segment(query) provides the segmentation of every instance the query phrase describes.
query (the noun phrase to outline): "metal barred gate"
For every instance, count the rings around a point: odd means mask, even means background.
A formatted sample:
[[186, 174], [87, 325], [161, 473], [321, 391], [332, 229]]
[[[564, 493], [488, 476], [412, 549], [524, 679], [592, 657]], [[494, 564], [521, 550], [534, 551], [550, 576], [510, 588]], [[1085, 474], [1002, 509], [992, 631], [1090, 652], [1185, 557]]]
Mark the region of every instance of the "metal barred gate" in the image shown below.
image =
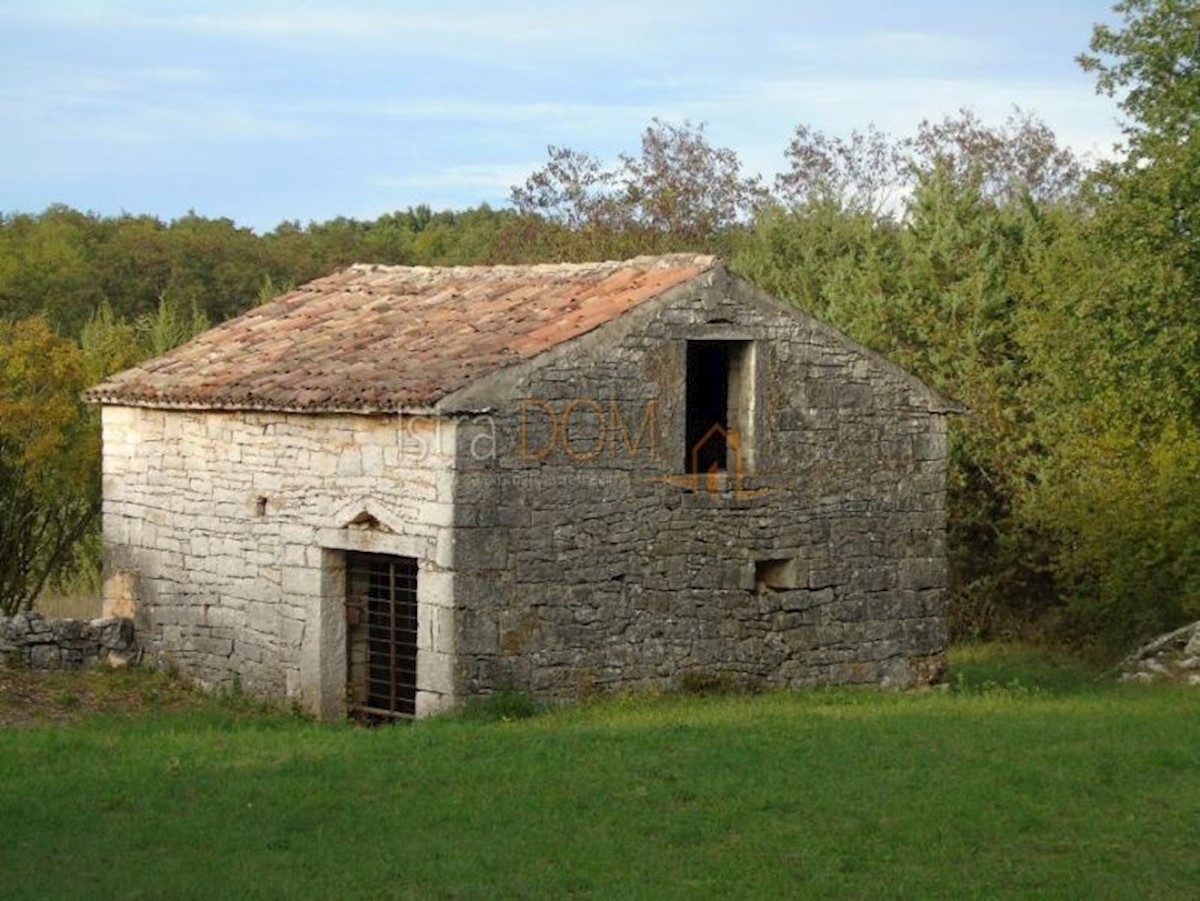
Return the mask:
[[368, 717], [406, 717], [415, 715], [417, 647], [417, 561], [413, 558], [350, 552], [347, 556], [346, 616], [347, 620], [347, 681], [349, 708], [352, 714]]

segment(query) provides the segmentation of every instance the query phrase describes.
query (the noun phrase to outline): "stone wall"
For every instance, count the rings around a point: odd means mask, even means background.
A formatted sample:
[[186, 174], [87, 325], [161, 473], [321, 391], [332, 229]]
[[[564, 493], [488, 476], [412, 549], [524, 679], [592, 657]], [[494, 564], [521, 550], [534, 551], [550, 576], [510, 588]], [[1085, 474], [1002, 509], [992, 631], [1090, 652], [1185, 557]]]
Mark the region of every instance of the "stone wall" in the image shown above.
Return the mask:
[[35, 611], [0, 618], [0, 660], [37, 669], [67, 669], [99, 664], [118, 666], [127, 664], [138, 654], [131, 620], [115, 617], [91, 620], [67, 619], [47, 619]]
[[1200, 620], [1158, 637], [1142, 646], [1124, 659], [1118, 668], [1121, 681], [1146, 682], [1177, 682], [1200, 687]]
[[[511, 686], [544, 697], [569, 697], [598, 688], [673, 684], [690, 674], [720, 673], [759, 683], [796, 686], [860, 682], [907, 686], [938, 679], [944, 646], [946, 416], [944, 404], [918, 382], [816, 321], [787, 313], [744, 282], [716, 277], [706, 290], [686, 287], [551, 355], [494, 390], [498, 413], [461, 424], [455, 522], [486, 528], [460, 532], [455, 569], [462, 688], [467, 693]], [[753, 469], [712, 484], [684, 477], [686, 340], [701, 338], [755, 341], [755, 382], [747, 416], [753, 436]], [[476, 458], [468, 446], [490, 431], [498, 435], [495, 458]], [[648, 412], [657, 437], [637, 443]]]
[[216, 685], [237, 677], [248, 692], [296, 700], [317, 714], [334, 717], [343, 713], [345, 674], [344, 560], [350, 550], [416, 557], [420, 566], [418, 712], [431, 711], [452, 700], [451, 661], [454, 638], [450, 608], [449, 573], [453, 551], [452, 515], [454, 424], [428, 418], [173, 410], [107, 406], [102, 413], [106, 609], [132, 609], [141, 643], [149, 658], [167, 661], [201, 684]]

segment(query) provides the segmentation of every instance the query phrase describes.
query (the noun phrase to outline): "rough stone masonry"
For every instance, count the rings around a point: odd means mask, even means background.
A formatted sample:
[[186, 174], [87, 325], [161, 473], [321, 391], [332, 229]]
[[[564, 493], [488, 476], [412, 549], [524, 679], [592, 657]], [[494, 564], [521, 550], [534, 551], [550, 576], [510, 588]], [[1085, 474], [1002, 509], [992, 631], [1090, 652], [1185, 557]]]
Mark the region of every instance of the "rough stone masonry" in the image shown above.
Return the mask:
[[132, 621], [123, 618], [111, 617], [90, 620], [68, 619], [48, 619], [35, 611], [0, 618], [0, 660], [42, 670], [69, 669], [93, 665], [124, 666], [136, 657], [137, 651]]
[[[686, 675], [725, 674], [766, 685], [807, 686], [836, 683], [924, 684], [940, 677], [944, 644], [946, 416], [926, 388], [822, 324], [783, 307], [744, 281], [718, 273], [706, 282], [675, 289], [651, 310], [638, 310], [459, 402], [493, 410], [488, 417], [460, 419], [455, 486], [454, 606], [458, 638], [458, 691], [469, 694], [509, 685], [543, 697], [569, 697], [599, 688], [673, 684]], [[684, 476], [686, 345], [695, 340], [751, 342], [755, 356], [746, 391], [743, 456], [753, 454], [753, 465], [723, 474], [717, 484]], [[494, 431], [501, 453], [479, 456], [470, 449]]]
[[1200, 620], [1156, 638], [1142, 646], [1124, 659], [1118, 668], [1122, 681], [1145, 682], [1177, 682], [1200, 687]]
[[[944, 645], [946, 419], [958, 406], [882, 358], [702, 257], [665, 257], [585, 266], [424, 269], [357, 267], [300, 289], [93, 393], [103, 403], [106, 602], [131, 606], [146, 650], [205, 684], [237, 678], [247, 690], [297, 700], [321, 716], [343, 716], [347, 705], [347, 560], [364, 551], [417, 562], [415, 691], [417, 715], [444, 709], [471, 695], [512, 688], [550, 699], [720, 675], [771, 686], [872, 683], [904, 687], [938, 680]], [[719, 393], [716, 465], [695, 471], [697, 392]], [[698, 353], [717, 354], [720, 379], [697, 380]]]

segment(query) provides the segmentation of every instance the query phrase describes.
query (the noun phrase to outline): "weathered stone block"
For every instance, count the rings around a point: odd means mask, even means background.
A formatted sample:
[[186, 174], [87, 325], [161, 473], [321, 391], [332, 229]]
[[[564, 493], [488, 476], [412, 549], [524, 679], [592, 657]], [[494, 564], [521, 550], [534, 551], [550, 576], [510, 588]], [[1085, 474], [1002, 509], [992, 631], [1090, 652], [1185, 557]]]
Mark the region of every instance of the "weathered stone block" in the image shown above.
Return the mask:
[[508, 536], [506, 531], [498, 528], [455, 529], [453, 564], [455, 568], [467, 570], [501, 570], [506, 568], [508, 560]]

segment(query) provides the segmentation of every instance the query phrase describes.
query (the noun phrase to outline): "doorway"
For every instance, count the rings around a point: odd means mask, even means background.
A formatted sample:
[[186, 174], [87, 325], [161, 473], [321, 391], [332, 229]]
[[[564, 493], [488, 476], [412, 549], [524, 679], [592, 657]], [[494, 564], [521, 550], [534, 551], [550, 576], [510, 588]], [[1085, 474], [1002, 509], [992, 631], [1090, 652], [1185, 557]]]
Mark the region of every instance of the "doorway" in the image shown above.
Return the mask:
[[347, 680], [348, 704], [351, 714], [366, 717], [410, 717], [415, 715], [417, 659], [417, 559], [409, 557], [351, 552], [346, 555], [346, 592]]

